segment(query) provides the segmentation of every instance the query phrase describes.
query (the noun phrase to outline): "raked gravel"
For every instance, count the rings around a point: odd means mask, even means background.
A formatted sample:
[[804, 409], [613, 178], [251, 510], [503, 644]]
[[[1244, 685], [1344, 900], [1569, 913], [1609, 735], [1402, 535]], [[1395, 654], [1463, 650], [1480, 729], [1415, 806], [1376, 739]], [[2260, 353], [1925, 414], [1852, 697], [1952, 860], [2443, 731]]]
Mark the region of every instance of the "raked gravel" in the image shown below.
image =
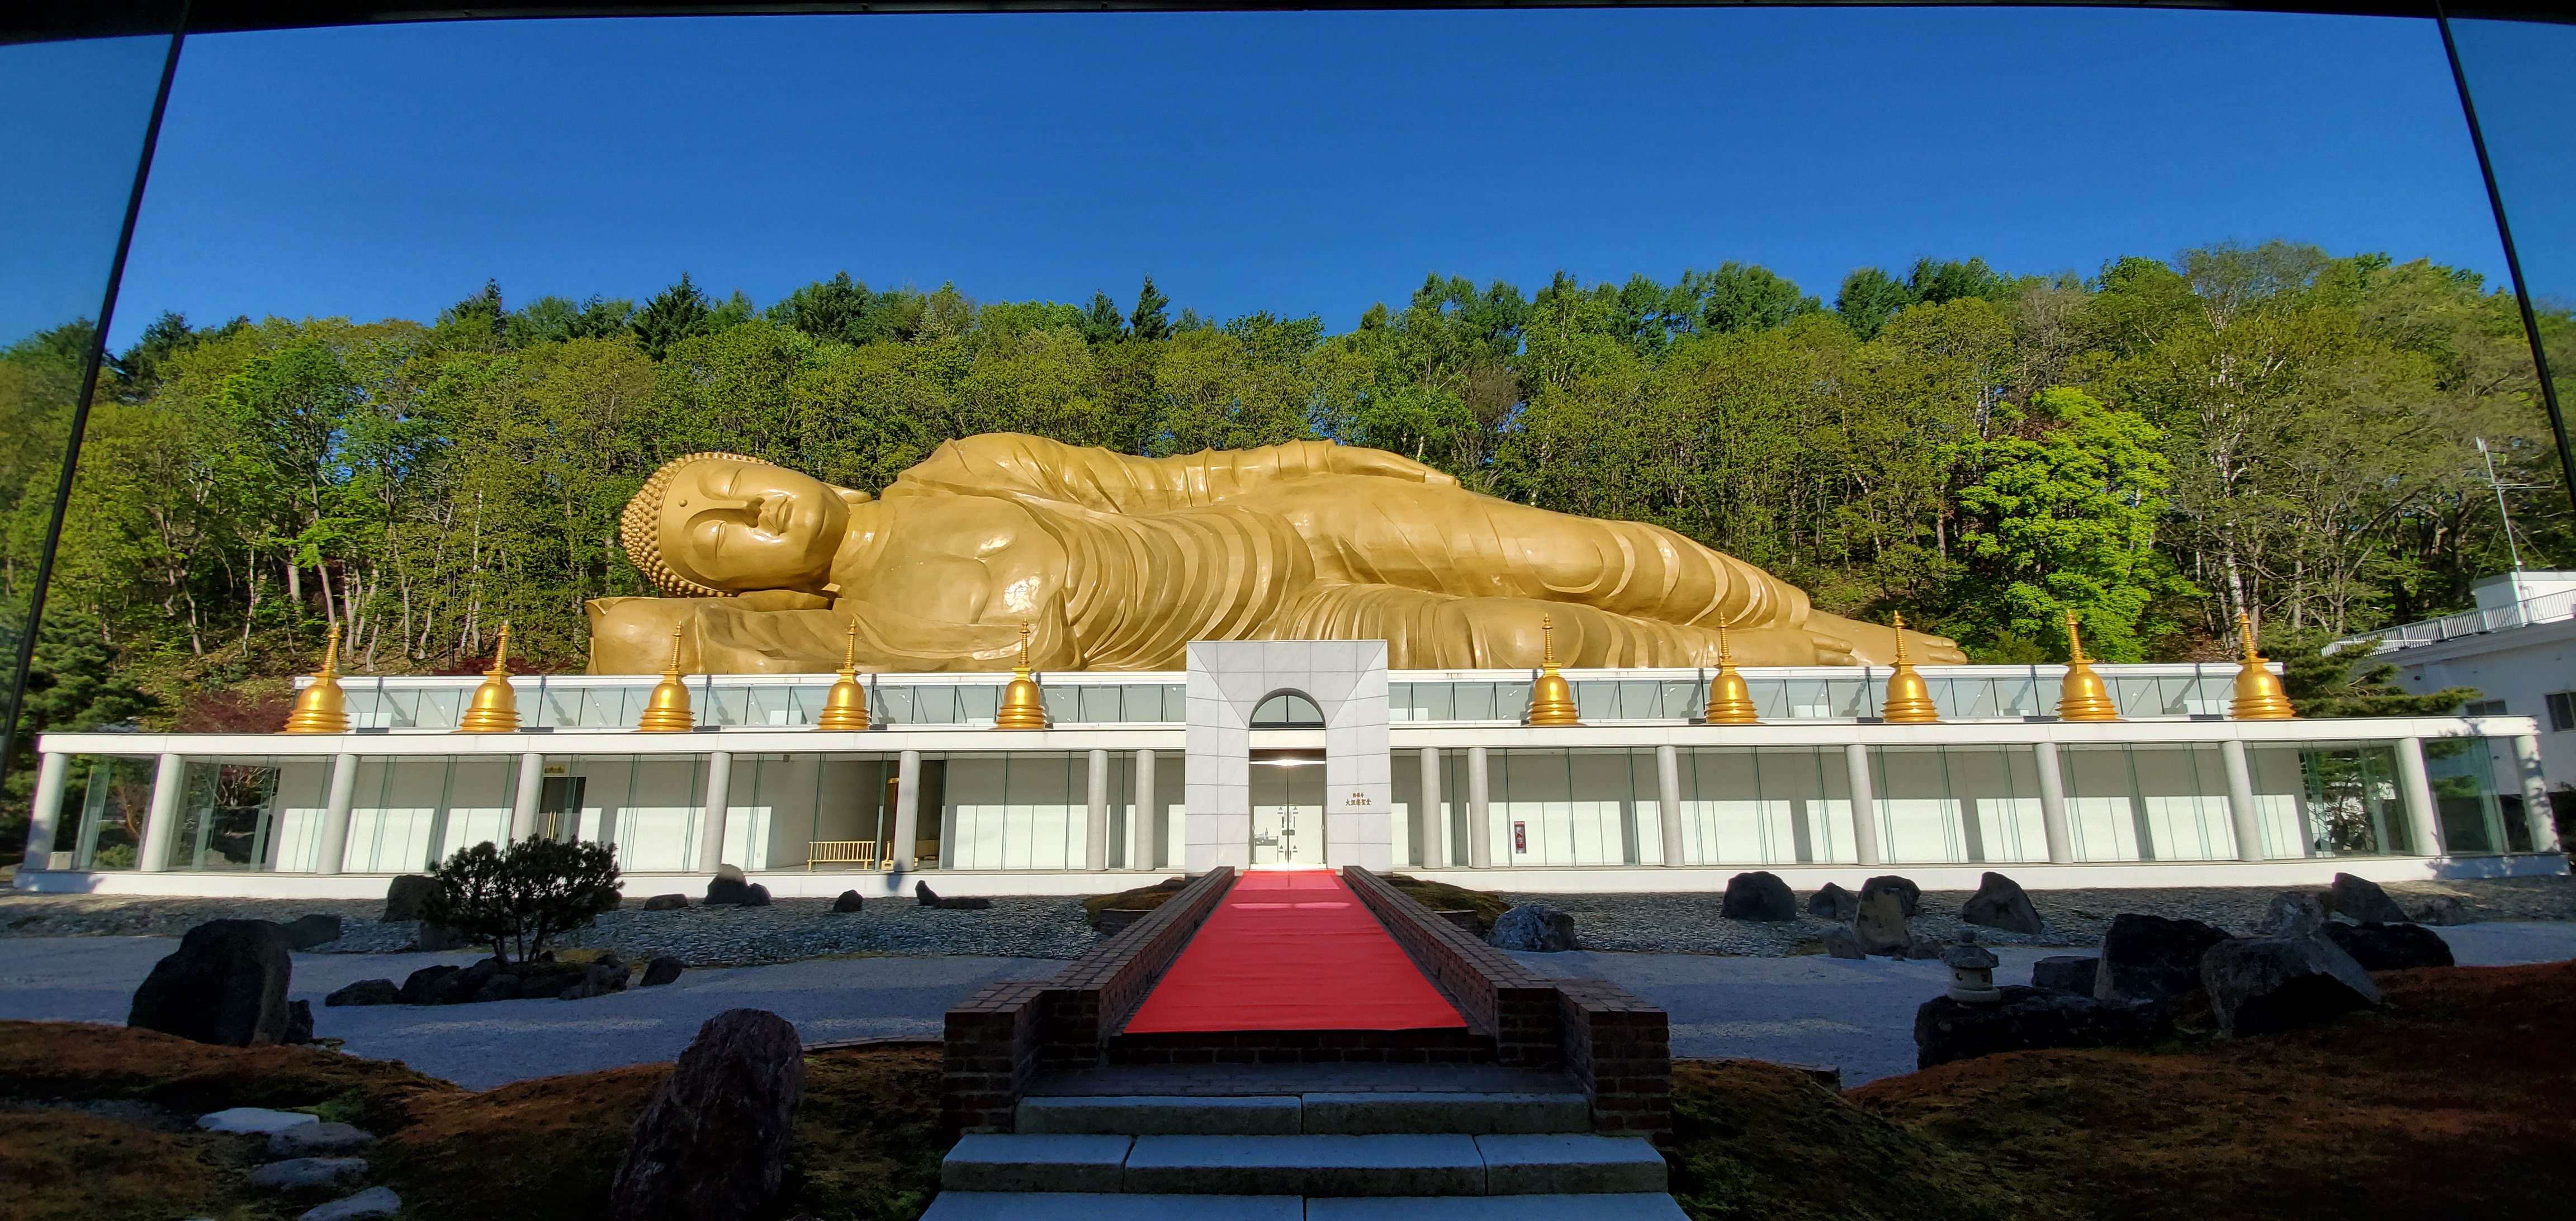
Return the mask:
[[[1074, 898], [997, 898], [989, 911], [951, 911], [923, 907], [909, 897], [873, 900], [859, 913], [836, 914], [823, 899], [781, 899], [764, 908], [702, 907], [663, 912], [642, 911], [642, 896], [630, 896], [622, 908], [564, 939], [564, 945], [613, 949], [633, 963], [672, 954], [693, 967], [740, 966], [849, 955], [947, 955], [1070, 960], [1099, 942]], [[0, 891], [0, 937], [177, 936], [200, 922], [221, 918], [288, 920], [316, 911], [342, 917], [343, 937], [313, 949], [319, 953], [395, 953], [415, 947], [416, 924], [380, 922], [383, 902], [45, 895]], [[1508, 902], [1540, 902], [1574, 914], [1579, 944], [1587, 950], [1768, 956], [1814, 953], [1829, 922], [1809, 915], [1777, 924], [1721, 918], [1716, 893], [1573, 895], [1505, 893]], [[2241, 933], [2258, 921], [2277, 888], [2144, 888], [2032, 892], [2046, 931], [2028, 936], [1977, 928], [1978, 940], [1994, 945], [2077, 947], [2097, 945], [2111, 916], [2125, 911], [2198, 919]], [[2458, 897], [2477, 921], [2576, 920], [2576, 879], [2557, 877], [2390, 884], [2387, 889], [2405, 906], [2437, 894]], [[1925, 892], [1913, 928], [1920, 935], [1946, 942], [1965, 929], [1956, 916], [1967, 892]]]

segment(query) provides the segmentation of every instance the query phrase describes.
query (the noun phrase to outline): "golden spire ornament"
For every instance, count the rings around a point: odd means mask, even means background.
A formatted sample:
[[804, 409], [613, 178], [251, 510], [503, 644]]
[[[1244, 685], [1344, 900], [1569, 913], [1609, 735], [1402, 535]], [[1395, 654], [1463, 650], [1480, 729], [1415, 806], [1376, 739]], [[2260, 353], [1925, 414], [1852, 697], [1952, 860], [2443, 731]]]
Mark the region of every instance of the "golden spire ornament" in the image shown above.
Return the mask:
[[2295, 719], [2296, 714], [2288, 698], [2281, 677], [2272, 672], [2257, 651], [2255, 638], [2248, 613], [2239, 609], [2238, 624], [2244, 651], [2244, 661], [2235, 682], [2230, 714], [2235, 719], [2258, 720]]
[[1758, 723], [1757, 709], [1750, 697], [1748, 685], [1742, 675], [1731, 666], [1731, 650], [1726, 637], [1726, 628], [1721, 625], [1717, 629], [1720, 652], [1718, 670], [1709, 683], [1709, 693], [1702, 720], [1706, 724], [1744, 725]]
[[679, 674], [683, 629], [673, 628], [670, 659], [661, 679], [652, 690], [646, 708], [639, 719], [637, 729], [642, 732], [688, 732], [695, 726], [687, 689]]
[[1940, 720], [1937, 707], [1929, 695], [1927, 682], [1914, 669], [1907, 656], [1901, 612], [1893, 617], [1893, 625], [1896, 636], [1896, 654], [1881, 715], [1886, 723], [1935, 723]]
[[1030, 669], [1029, 650], [1030, 627], [1024, 624], [1021, 630], [1020, 656], [1013, 678], [1005, 687], [994, 728], [1009, 730], [1042, 730], [1048, 728], [1048, 720], [1043, 705], [1041, 690]]
[[2057, 715], [2061, 721], [2080, 722], [2115, 722], [2121, 720], [2116, 705], [2109, 695], [2106, 681], [2093, 670], [2081, 647], [2077, 616], [2071, 609], [2066, 614], [2066, 630], [2070, 641], [2071, 661], [2062, 682]]
[[848, 629], [844, 665], [838, 672], [838, 679], [829, 689], [822, 709], [816, 721], [816, 729], [831, 731], [862, 731], [870, 728], [867, 693], [857, 680], [855, 655], [859, 625], [854, 618]]
[[515, 705], [515, 694], [506, 665], [507, 649], [510, 631], [508, 622], [500, 626], [492, 667], [485, 672], [485, 680], [475, 691], [467, 709], [460, 718], [457, 733], [501, 733], [517, 731], [520, 721]]
[[1580, 724], [1578, 710], [1568, 682], [1560, 675], [1554, 651], [1552, 615], [1542, 615], [1543, 648], [1542, 673], [1534, 683], [1525, 723], [1534, 726], [1568, 726]]
[[336, 669], [336, 654], [341, 635], [340, 627], [334, 623], [329, 630], [324, 658], [319, 672], [312, 676], [312, 682], [297, 694], [293, 707], [281, 732], [291, 734], [333, 734], [346, 732], [349, 728], [345, 708], [345, 695], [339, 684]]

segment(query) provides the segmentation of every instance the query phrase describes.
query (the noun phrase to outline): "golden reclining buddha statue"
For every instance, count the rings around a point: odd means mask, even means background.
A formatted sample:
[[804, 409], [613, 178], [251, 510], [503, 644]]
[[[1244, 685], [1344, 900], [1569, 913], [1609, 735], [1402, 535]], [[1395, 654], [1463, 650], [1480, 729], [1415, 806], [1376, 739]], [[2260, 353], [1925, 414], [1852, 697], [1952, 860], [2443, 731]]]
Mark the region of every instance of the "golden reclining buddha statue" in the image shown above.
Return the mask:
[[[661, 466], [622, 513], [621, 545], [664, 595], [591, 601], [592, 673], [656, 673], [668, 666], [678, 629], [682, 670], [693, 673], [813, 673], [840, 667], [853, 623], [861, 667], [897, 671], [1003, 670], [1015, 664], [1027, 625], [1033, 666], [1047, 670], [1182, 670], [1186, 644], [1198, 640], [1385, 639], [1392, 669], [1529, 669], [1541, 663], [1543, 618], [1553, 617], [1559, 661], [1573, 667], [1683, 667], [1715, 664], [1722, 625], [1737, 664], [1886, 664], [1895, 658], [1894, 631], [1814, 611], [1804, 593], [1762, 570], [1654, 525], [1570, 516], [1468, 491], [1451, 476], [1389, 452], [1316, 441], [1148, 459], [1009, 433], [950, 440], [874, 497], [738, 454], [692, 453]], [[1965, 660], [1950, 640], [1908, 633], [1909, 656], [1927, 664]]]

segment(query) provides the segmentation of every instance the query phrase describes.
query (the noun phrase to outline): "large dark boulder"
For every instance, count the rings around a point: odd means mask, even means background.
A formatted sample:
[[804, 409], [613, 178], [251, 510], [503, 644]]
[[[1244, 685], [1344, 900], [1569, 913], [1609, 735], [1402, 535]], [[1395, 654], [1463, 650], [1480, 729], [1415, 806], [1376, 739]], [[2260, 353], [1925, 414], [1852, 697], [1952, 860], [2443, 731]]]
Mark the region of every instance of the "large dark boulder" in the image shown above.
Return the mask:
[[2334, 915], [2353, 922], [2396, 924], [2409, 923], [2409, 918], [2402, 908], [2376, 883], [2346, 873], [2336, 873], [2325, 897], [2325, 906]]
[[452, 965], [438, 964], [418, 969], [409, 975], [396, 994], [399, 1003], [410, 1005], [439, 1004], [450, 982], [463, 974], [463, 969]]
[[355, 982], [327, 995], [325, 999], [326, 1008], [355, 1005], [378, 1005], [399, 1003], [401, 999], [400, 989], [389, 979], [369, 979]]
[[1904, 957], [1914, 940], [1908, 925], [1903, 892], [1898, 888], [1878, 884], [1885, 879], [1877, 879], [1863, 887], [1852, 927], [1860, 949], [1867, 954]]
[[690, 906], [685, 894], [665, 894], [648, 897], [642, 904], [642, 910], [653, 912], [676, 910], [685, 910]]
[[2320, 932], [2293, 937], [2260, 937], [2228, 940], [2210, 949], [2203, 960], [2200, 974], [2222, 1033], [2232, 1035], [2256, 1035], [2295, 1029], [2347, 1012], [2378, 1004], [2382, 994], [2359, 964]]
[[187, 931], [176, 951], [160, 960], [133, 996], [128, 1019], [129, 1027], [154, 1030], [209, 1044], [244, 1046], [283, 1043], [289, 1032], [288, 994], [292, 965], [290, 944], [281, 927], [268, 921], [229, 919], [205, 922]]
[[391, 879], [388, 885], [386, 907], [382, 919], [387, 922], [403, 922], [421, 919], [421, 906], [436, 888], [436, 879], [427, 875], [403, 875]]
[[991, 899], [983, 897], [943, 897], [936, 894], [926, 881], [916, 881], [916, 897], [921, 906], [950, 910], [984, 910], [992, 907]]
[[285, 1033], [279, 1042], [296, 1045], [308, 1045], [314, 1042], [314, 1021], [309, 1002], [301, 999], [288, 1001], [288, 1014]]
[[792, 1134], [792, 1117], [801, 1097], [805, 1059], [798, 1033], [788, 1021], [764, 1010], [734, 1009], [706, 1021], [634, 1125], [628, 1150], [614, 1177], [608, 1206], [611, 1221], [746, 1221], [768, 1215], [779, 1192]]
[[1837, 959], [1864, 960], [1868, 957], [1863, 951], [1852, 928], [1846, 925], [1837, 925], [1826, 930], [1821, 940], [1828, 955]]
[[647, 965], [640, 979], [640, 986], [662, 986], [676, 981], [685, 969], [685, 963], [677, 957], [665, 955], [653, 958]]
[[326, 914], [310, 914], [281, 925], [293, 950], [304, 950], [338, 940], [342, 934], [342, 922], [339, 917]]
[[1858, 893], [1859, 898], [1864, 904], [1872, 894], [1881, 890], [1889, 890], [1900, 896], [1902, 915], [1909, 919], [1918, 915], [1921, 891], [1919, 886], [1909, 879], [1894, 875], [1883, 875], [1866, 879]]
[[2022, 1049], [2090, 1047], [2141, 1041], [2154, 1037], [2162, 1027], [2162, 1007], [2150, 1002], [2106, 1001], [2076, 994], [2031, 987], [2004, 986], [2000, 1003], [1963, 1003], [1944, 994], [1919, 1006], [1914, 1027], [1919, 1069], [1975, 1057]]
[[1960, 915], [1965, 923], [2021, 934], [2037, 934], [2043, 931], [2043, 924], [2023, 889], [2011, 879], [1999, 873], [1988, 871], [1983, 874], [1978, 891], [1963, 904]]
[[856, 890], [846, 890], [835, 898], [832, 909], [834, 913], [854, 913], [862, 911], [864, 907], [863, 897]]
[[1834, 883], [1828, 883], [1809, 897], [1807, 905], [1809, 914], [1836, 921], [1848, 923], [1856, 917], [1858, 909], [1858, 896]]
[[2319, 931], [2369, 972], [2452, 966], [2457, 964], [2451, 947], [2439, 934], [2414, 924], [2389, 924], [2371, 923], [2352, 925], [2335, 922], [2324, 925]]
[[2270, 901], [2265, 914], [2255, 926], [2256, 936], [2297, 936], [2313, 931], [2326, 922], [2327, 914], [2320, 892], [2300, 890], [2280, 892]]
[[1488, 942], [1499, 949], [1532, 952], [1563, 952], [1577, 948], [1573, 915], [1539, 904], [1525, 904], [1512, 907], [1497, 919]]
[[[767, 904], [768, 896], [765, 889], [749, 882], [742, 870], [734, 865], [720, 865], [715, 876], [710, 880], [703, 903], [708, 906], [731, 905], [760, 906]], [[759, 902], [754, 902], [755, 893]]]
[[2098, 974], [2098, 956], [2054, 955], [2039, 959], [2033, 965], [2032, 986], [2044, 990], [2074, 993], [2088, 996], [2092, 995]]
[[1721, 915], [1729, 919], [1753, 921], [1790, 921], [1798, 917], [1795, 896], [1787, 884], [1775, 874], [1765, 871], [1738, 873], [1728, 881], [1722, 900]]
[[2200, 987], [2200, 959], [2213, 946], [2228, 939], [2227, 933], [2197, 920], [2173, 919], [2135, 913], [2116, 914], [2105, 935], [2093, 995], [2100, 1000], [2166, 1001]]

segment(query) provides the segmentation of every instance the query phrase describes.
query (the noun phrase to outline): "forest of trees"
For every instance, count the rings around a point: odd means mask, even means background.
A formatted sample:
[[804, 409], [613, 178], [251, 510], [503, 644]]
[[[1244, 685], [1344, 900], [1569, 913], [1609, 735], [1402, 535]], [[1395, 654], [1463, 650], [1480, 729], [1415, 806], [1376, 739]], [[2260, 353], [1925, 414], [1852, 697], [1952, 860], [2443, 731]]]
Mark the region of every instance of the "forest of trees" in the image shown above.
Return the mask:
[[[2509, 566], [2497, 495], [2475, 445], [2493, 447], [2525, 563], [2555, 564], [2576, 551], [2515, 302], [2455, 268], [2278, 243], [2111, 260], [2095, 276], [2010, 277], [1974, 260], [1855, 272], [1829, 303], [1756, 266], [1586, 286], [1561, 274], [1537, 291], [1435, 276], [1335, 335], [1317, 317], [1205, 319], [1146, 284], [1133, 303], [976, 302], [952, 288], [878, 290], [838, 274], [768, 306], [709, 296], [687, 277], [649, 300], [509, 300], [493, 285], [428, 321], [247, 318], [205, 328], [165, 314], [103, 374], [53, 584], [28, 728], [117, 721], [208, 726], [284, 692], [284, 676], [312, 668], [328, 624], [346, 629], [345, 669], [358, 674], [478, 669], [504, 619], [529, 670], [582, 667], [585, 598], [645, 591], [613, 540], [617, 509], [661, 460], [696, 449], [745, 451], [855, 488], [876, 490], [947, 437], [1010, 429], [1147, 455], [1325, 437], [1404, 452], [1496, 495], [1569, 512], [1657, 522], [1775, 571], [1834, 612], [1881, 620], [1891, 609], [1995, 662], [2062, 658], [2062, 614], [2078, 612], [2094, 656], [2117, 661], [2215, 657], [2240, 606], [2274, 632], [2352, 633], [2466, 606], [2471, 580]], [[0, 598], [24, 607], [89, 325], [37, 334], [0, 353]]]

